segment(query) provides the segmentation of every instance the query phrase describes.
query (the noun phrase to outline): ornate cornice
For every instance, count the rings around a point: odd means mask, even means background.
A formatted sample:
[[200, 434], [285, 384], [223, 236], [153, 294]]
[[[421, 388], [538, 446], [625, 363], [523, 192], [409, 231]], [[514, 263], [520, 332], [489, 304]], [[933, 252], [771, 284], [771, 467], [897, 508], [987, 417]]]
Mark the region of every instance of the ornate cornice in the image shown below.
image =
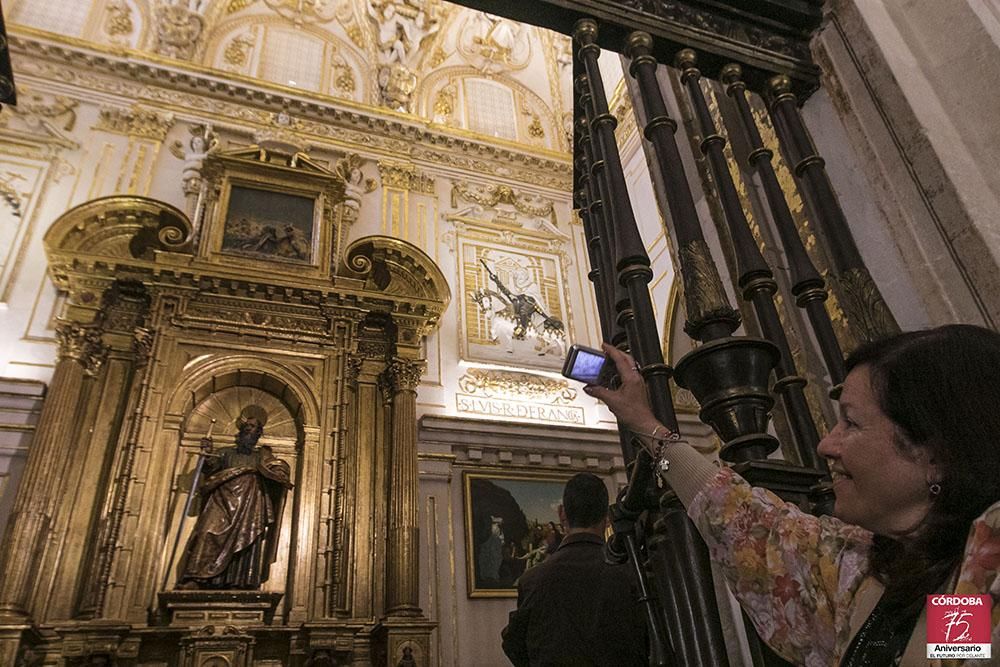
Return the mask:
[[482, 136], [462, 130], [431, 125], [426, 119], [381, 108], [293, 89], [239, 76], [220, 80], [217, 72], [186, 63], [151, 60], [148, 55], [130, 51], [102, 51], [78, 40], [62, 39], [58, 41], [44, 33], [19, 28], [20, 34], [10, 38], [20, 76], [51, 82], [51, 88], [92, 92], [96, 99], [107, 99], [110, 94], [135, 103], [152, 105], [181, 117], [197, 116], [246, 133], [270, 124], [275, 114], [283, 109], [297, 118], [296, 131], [306, 138], [366, 155], [383, 155], [412, 162], [417, 166], [470, 170], [507, 181], [514, 180], [565, 192], [571, 188], [572, 173], [571, 157], [565, 153]]

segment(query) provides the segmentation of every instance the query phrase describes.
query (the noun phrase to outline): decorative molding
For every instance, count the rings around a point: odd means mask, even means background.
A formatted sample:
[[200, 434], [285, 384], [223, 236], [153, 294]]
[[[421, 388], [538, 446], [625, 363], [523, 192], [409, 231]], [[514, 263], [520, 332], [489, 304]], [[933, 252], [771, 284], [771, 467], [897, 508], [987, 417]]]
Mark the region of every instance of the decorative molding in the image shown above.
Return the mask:
[[122, 100], [139, 101], [187, 115], [196, 114], [220, 127], [240, 127], [245, 131], [270, 124], [273, 115], [283, 109], [296, 116], [296, 130], [305, 137], [361, 153], [404, 156], [412, 162], [474, 172], [508, 182], [517, 181], [560, 192], [570, 192], [572, 185], [572, 162], [568, 154], [525, 144], [484, 137], [464, 130], [413, 123], [413, 117], [366, 105], [260, 82], [221, 80], [205, 71], [196, 71], [191, 64], [180, 70], [181, 63], [152, 61], [147, 54], [129, 51], [124, 55], [87, 50], [65, 40], [55, 43], [34, 35], [11, 35], [16, 65], [22, 76], [46, 80], [59, 87], [70, 86], [97, 94], [119, 96]]
[[729, 3], [701, 0], [542, 0], [538, 3], [513, 3], [506, 0], [466, 0], [464, 4], [471, 8], [535, 24], [567, 35], [579, 19], [590, 18], [609, 28], [597, 35], [599, 47], [613, 51], [622, 51], [622, 36], [636, 30], [648, 32], [654, 39], [654, 53], [660, 62], [672, 62], [676, 53], [687, 47], [699, 52], [699, 67], [707, 78], [718, 78], [721, 67], [732, 62], [740, 63], [744, 69], [744, 79], [752, 90], [763, 90], [768, 79], [775, 74], [785, 74], [792, 77], [797, 94], [806, 96], [819, 86], [819, 70], [812, 60], [809, 47], [810, 36], [823, 21], [823, 0], [802, 0], [794, 2]]
[[459, 389], [466, 394], [490, 398], [510, 399], [560, 405], [568, 405], [577, 399], [578, 392], [565, 380], [523, 372], [476, 368], [469, 368], [458, 382]]

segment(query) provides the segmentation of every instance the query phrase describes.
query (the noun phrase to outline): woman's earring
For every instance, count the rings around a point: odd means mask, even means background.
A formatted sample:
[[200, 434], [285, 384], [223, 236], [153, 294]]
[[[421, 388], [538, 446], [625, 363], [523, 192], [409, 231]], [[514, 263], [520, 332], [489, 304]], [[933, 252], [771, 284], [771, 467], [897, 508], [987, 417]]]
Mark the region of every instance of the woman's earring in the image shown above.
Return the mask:
[[928, 488], [929, 488], [929, 492], [931, 496], [938, 496], [941, 491], [941, 485], [938, 483], [931, 483]]

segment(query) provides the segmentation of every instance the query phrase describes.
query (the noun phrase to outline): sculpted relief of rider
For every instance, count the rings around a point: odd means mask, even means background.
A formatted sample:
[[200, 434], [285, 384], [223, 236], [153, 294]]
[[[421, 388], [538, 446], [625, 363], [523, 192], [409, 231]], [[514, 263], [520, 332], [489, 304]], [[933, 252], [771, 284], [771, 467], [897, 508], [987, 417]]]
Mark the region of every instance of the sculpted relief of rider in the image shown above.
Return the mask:
[[[514, 291], [500, 279], [484, 260], [480, 260], [496, 290], [480, 289], [471, 295], [491, 322], [491, 335], [494, 341], [502, 345], [506, 344], [507, 352], [513, 353], [513, 341], [533, 340], [539, 355], [544, 355], [551, 352], [559, 356], [565, 355], [565, 328], [562, 321], [549, 315], [544, 309], [539, 298], [529, 292], [530, 281], [522, 280], [520, 284], [515, 283], [515, 288], [523, 291]], [[499, 309], [494, 309], [493, 296], [504, 305]]]

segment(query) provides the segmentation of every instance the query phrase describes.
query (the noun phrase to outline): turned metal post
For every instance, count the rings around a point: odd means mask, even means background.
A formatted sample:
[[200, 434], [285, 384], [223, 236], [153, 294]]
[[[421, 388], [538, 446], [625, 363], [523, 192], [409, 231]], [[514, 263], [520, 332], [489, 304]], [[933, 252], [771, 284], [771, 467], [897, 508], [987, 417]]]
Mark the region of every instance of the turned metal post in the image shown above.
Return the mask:
[[797, 306], [806, 312], [830, 377], [831, 385], [836, 387], [842, 383], [845, 375], [843, 354], [824, 303], [828, 296], [825, 282], [808, 255], [800, 237], [772, 163], [773, 152], [764, 145], [746, 95], [746, 86], [742, 79], [742, 70], [738, 64], [730, 64], [722, 69], [722, 80], [727, 86], [726, 91], [735, 103], [743, 134], [750, 148], [747, 164], [759, 176], [788, 265], [792, 284], [791, 289]]
[[[614, 133], [617, 121], [609, 111], [598, 64], [599, 48], [596, 44], [597, 23], [585, 18], [575, 24], [574, 36], [579, 46], [578, 55], [586, 70], [585, 89], [589, 96], [583, 105], [590, 124], [594, 164], [601, 163], [605, 189], [603, 193], [606, 229], [612, 234], [618, 282], [627, 288], [628, 302], [617, 304], [620, 323], [626, 328], [630, 346], [646, 382], [654, 414], [666, 427], [677, 430], [677, 423], [668, 383], [671, 370], [664, 362], [648, 289], [652, 271], [631, 207]], [[657, 527], [658, 536], [648, 542], [655, 574], [654, 580], [667, 623], [667, 630], [678, 665], [727, 665], [725, 642], [718, 613], [707, 550], [675, 496], [668, 492]], [[642, 511], [652, 478], [648, 455], [642, 452], [633, 467], [627, 491], [615, 505], [631, 511]]]
[[797, 178], [813, 217], [830, 251], [833, 272], [844, 312], [852, 329], [865, 341], [876, 340], [899, 332], [899, 327], [879, 291], [862, 259], [834, 190], [825, 169], [825, 162], [816, 150], [809, 133], [801, 117], [788, 76], [778, 75], [768, 81], [769, 108], [778, 137], [793, 165], [793, 172]]
[[724, 442], [720, 456], [729, 463], [764, 459], [779, 446], [777, 440], [766, 432], [773, 400], [767, 388], [767, 379], [780, 353], [769, 341], [731, 335], [741, 323], [739, 313], [729, 304], [701, 227], [675, 138], [676, 122], [669, 117], [656, 76], [657, 63], [652, 54], [652, 38], [646, 33], [637, 31], [629, 35], [625, 54], [632, 60], [629, 70], [637, 82], [647, 121], [643, 131], [661, 168], [653, 174], [665, 193], [671, 221], [676, 234], [688, 317], [684, 331], [704, 344], [678, 361], [675, 374], [678, 385], [690, 389], [701, 405], [700, 419], [712, 425]]
[[725, 221], [733, 244], [738, 284], [742, 291], [743, 298], [752, 304], [764, 337], [778, 347], [779, 355], [774, 371], [775, 376], [774, 391], [780, 393], [797, 457], [804, 466], [825, 470], [825, 464], [816, 452], [819, 436], [803, 391], [806, 381], [797, 371], [786, 336], [773, 300], [777, 285], [772, 272], [761, 253], [749, 225], [724, 153], [726, 139], [719, 134], [700, 85], [701, 74], [697, 66], [697, 58], [694, 50], [686, 49], [677, 54], [676, 62], [702, 134], [701, 151], [706, 156], [721, 201]]
[[[581, 117], [576, 127], [578, 151], [574, 162], [576, 181], [576, 201], [583, 224], [590, 266], [588, 277], [594, 285], [602, 339], [616, 345], [624, 344], [626, 337], [624, 329], [615, 317], [615, 295], [624, 290], [614, 279], [613, 272], [608, 268], [612, 262], [612, 255], [602, 237], [605, 233], [601, 209], [603, 205], [591, 174], [592, 159], [589, 134], [585, 118]], [[633, 465], [636, 457], [636, 450], [629, 432], [619, 426], [620, 447], [626, 467]]]

